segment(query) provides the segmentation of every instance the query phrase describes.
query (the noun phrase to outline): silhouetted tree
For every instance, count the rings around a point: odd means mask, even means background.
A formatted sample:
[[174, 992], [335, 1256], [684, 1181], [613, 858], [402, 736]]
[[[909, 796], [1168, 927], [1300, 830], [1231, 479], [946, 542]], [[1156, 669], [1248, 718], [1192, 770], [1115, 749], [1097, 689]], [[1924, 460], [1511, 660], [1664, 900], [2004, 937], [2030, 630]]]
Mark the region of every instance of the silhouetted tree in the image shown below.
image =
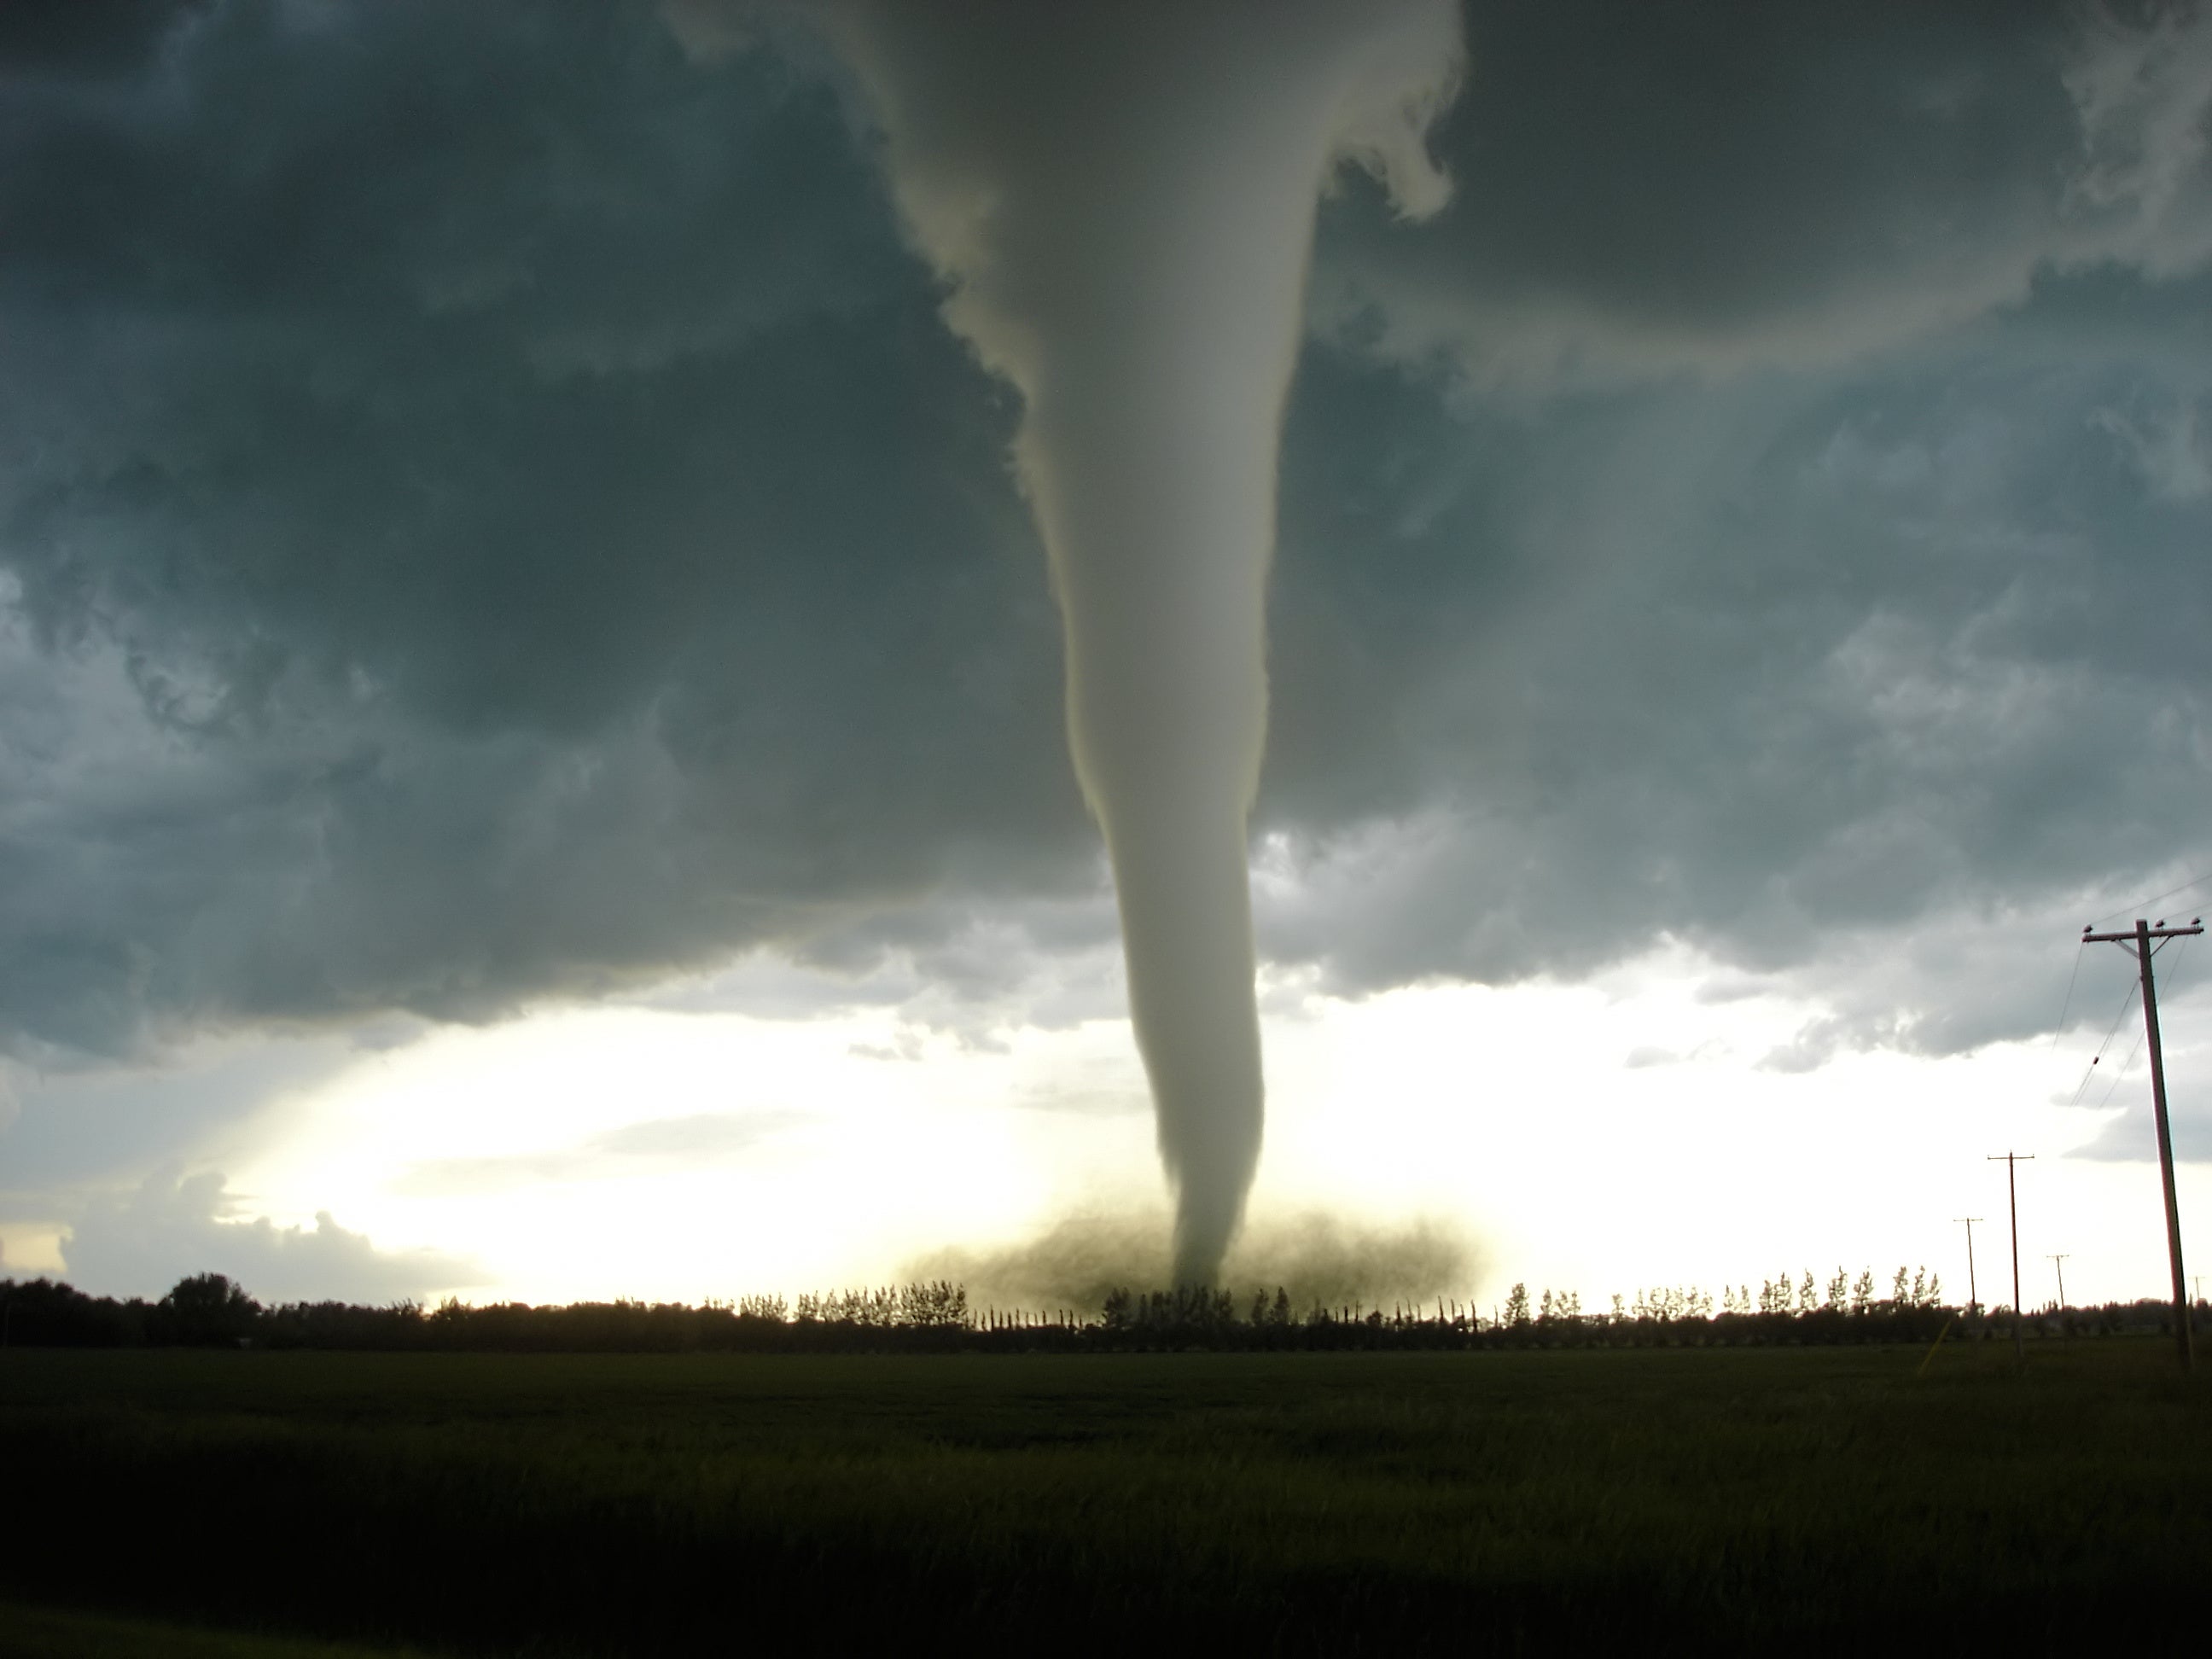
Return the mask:
[[252, 1338], [264, 1310], [244, 1290], [222, 1273], [210, 1273], [190, 1276], [179, 1281], [157, 1305], [157, 1328], [166, 1340], [188, 1346], [233, 1346]]
[[0, 1322], [4, 1322], [5, 1340], [9, 1346], [134, 1346], [146, 1342], [152, 1309], [140, 1297], [120, 1303], [111, 1298], [89, 1297], [69, 1285], [40, 1277], [26, 1282], [0, 1279]]
[[902, 1287], [898, 1293], [895, 1322], [906, 1327], [941, 1330], [966, 1324], [968, 1313], [966, 1290], [945, 1279]]

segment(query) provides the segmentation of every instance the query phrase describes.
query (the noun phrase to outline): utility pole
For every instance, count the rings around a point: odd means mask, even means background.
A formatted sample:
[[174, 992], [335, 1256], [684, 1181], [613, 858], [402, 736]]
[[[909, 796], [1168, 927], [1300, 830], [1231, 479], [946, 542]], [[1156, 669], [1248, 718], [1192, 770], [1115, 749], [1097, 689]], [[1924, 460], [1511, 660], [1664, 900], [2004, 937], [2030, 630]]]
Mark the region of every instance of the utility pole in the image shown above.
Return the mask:
[[1972, 1226], [1985, 1218], [1955, 1218], [1954, 1221], [1961, 1222], [1966, 1225], [1969, 1264], [1970, 1285], [1970, 1314], [1978, 1314], [1978, 1293], [1974, 1261]]
[[2049, 1255], [2048, 1259], [2052, 1260], [2056, 1267], [2059, 1295], [2059, 1310], [2063, 1315], [2067, 1306], [2063, 1284], [2063, 1263], [2069, 1253]]
[[1987, 1161], [2005, 1161], [2008, 1164], [2008, 1196], [2010, 1207], [2014, 1321], [2013, 1327], [2017, 1362], [2024, 1364], [2024, 1337], [2022, 1329], [2018, 1250], [2016, 1186], [2016, 1162], [2034, 1161], [2033, 1155], [2021, 1155], [2009, 1152], [2002, 1155], [1990, 1155]]
[[2094, 933], [2085, 926], [2082, 942], [2113, 942], [2132, 950], [2137, 959], [2149, 1057], [2157, 1141], [2160, 1156], [2168, 1241], [2174, 1317], [2179, 1352], [2185, 1375], [2193, 1370], [2193, 1341], [2185, 1278], [2175, 1181], [2152, 959], [2156, 948], [2151, 941], [2202, 934], [2201, 918], [2195, 918], [2188, 927], [2168, 928], [2161, 919], [2156, 926], [2138, 918], [2131, 933]]

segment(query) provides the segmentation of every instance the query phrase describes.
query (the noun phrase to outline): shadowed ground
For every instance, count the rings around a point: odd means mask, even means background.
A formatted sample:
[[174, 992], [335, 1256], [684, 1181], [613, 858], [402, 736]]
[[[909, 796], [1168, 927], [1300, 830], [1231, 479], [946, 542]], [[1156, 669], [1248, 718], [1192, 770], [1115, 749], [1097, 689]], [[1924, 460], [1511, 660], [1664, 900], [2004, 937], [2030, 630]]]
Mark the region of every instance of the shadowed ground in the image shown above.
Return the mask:
[[429, 1659], [421, 1650], [386, 1648], [213, 1632], [166, 1623], [0, 1602], [0, 1654], [6, 1659]]
[[984, 1648], [1023, 1645], [1043, 1620], [1092, 1645], [1166, 1630], [1237, 1638], [1243, 1649], [1378, 1652], [1632, 1636], [1639, 1649], [1760, 1650], [1804, 1638], [1893, 1641], [1908, 1630], [1991, 1636], [2156, 1631], [2212, 1554], [2212, 1419], [2160, 1341], [2112, 1340], [2036, 1353], [2022, 1376], [1999, 1344], [1937, 1352], [1898, 1348], [1565, 1352], [789, 1358], [15, 1352], [0, 1357], [0, 1437], [20, 1541], [0, 1556], [0, 1580], [14, 1595], [222, 1625], [486, 1652], [712, 1652], [742, 1638], [840, 1644], [943, 1623]]

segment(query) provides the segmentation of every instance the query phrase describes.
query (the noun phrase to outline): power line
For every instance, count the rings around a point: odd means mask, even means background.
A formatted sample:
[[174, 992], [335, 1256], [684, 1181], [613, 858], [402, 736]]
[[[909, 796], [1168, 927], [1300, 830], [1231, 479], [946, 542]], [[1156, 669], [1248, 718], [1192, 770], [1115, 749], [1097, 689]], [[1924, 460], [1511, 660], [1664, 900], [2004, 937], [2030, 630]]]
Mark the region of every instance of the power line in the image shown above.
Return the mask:
[[[2115, 1073], [2096, 1109], [2101, 1110], [2109, 1106], [2120, 1085], [2131, 1067], [2136, 1054], [2141, 1051], [2144, 1042], [2144, 1031], [2139, 1030], [2125, 1058]], [[2166, 939], [2153, 948], [2152, 955], [2155, 956], [2168, 944], [2176, 944], [2177, 952], [2180, 947], [2176, 939]], [[2127, 994], [2127, 1002], [2136, 1000], [2137, 988], [2130, 987]]]
[[[2087, 942], [2086, 939], [2077, 945], [2077, 951], [2070, 969], [2067, 988], [2062, 1001], [2061, 1013], [2052, 1036], [2051, 1047], [2055, 1051], [2066, 1030], [2073, 996], [2077, 988], [2079, 973]], [[2154, 905], [2163, 900], [2212, 881], [2212, 872], [2208, 872], [2182, 885], [2124, 907], [2096, 920], [2105, 921]]]
[[2077, 953], [2074, 961], [2058, 1022], [2053, 1035], [2051, 1047], [2054, 1051], [2064, 1032], [2082, 958], [2086, 954], [2086, 945], [2077, 946]]
[[2136, 1001], [2136, 987], [2130, 986], [2124, 994], [2107, 1031], [2085, 1070], [2069, 1105], [2078, 1105], [2097, 1066], [2130, 1008]]
[[2168, 890], [2129, 904], [2095, 919], [2090, 926], [2147, 908], [2162, 901], [2212, 881], [2212, 870]]
[[[2112, 1080], [2094, 1109], [2100, 1111], [2108, 1108], [2121, 1083], [2124, 1079], [2143, 1042], [2142, 1032], [2138, 1031], [2131, 1046], [2120, 1066], [2112, 1075]], [[2131, 988], [2130, 1000], [2135, 995]]]

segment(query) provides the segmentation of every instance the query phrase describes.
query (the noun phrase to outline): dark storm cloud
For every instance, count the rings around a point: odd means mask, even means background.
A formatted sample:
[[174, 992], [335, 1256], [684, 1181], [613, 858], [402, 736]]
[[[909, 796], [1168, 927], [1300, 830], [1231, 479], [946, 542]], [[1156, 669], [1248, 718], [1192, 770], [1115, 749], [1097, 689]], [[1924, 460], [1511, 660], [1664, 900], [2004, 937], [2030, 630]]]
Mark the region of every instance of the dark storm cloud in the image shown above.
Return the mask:
[[[1006, 457], [1014, 410], [940, 322], [932, 279], [903, 246], [863, 134], [811, 58], [769, 46], [695, 60], [645, 7], [230, 4], [27, 9], [0, 49], [0, 1038], [20, 1053], [119, 1049], [212, 1024], [498, 1013], [532, 997], [609, 994], [767, 943], [848, 974], [897, 970], [977, 1000], [1111, 934], [1061, 730], [1057, 619]], [[2203, 547], [2212, 520], [2203, 129], [2212, 33], [2191, 9], [2111, 16], [2064, 7], [1648, 8], [1475, 6], [1469, 82], [1442, 138], [1459, 195], [1435, 224], [1398, 228], [1356, 182], [1323, 214], [1312, 325], [1285, 434], [1258, 910], [1263, 947], [1353, 991], [1424, 978], [1582, 972], [1671, 936], [1833, 1006], [1776, 1065], [1869, 1039], [1951, 1050], [2051, 1020], [2066, 966], [2044, 910], [2100, 909], [2207, 857]]]
[[1676, 937], [1831, 1000], [1838, 1013], [1773, 1061], [1811, 1065], [1839, 1043], [1879, 1040], [1945, 1051], [2033, 1029], [2058, 1012], [2066, 951], [2048, 916], [2208, 866], [2204, 536], [2212, 524], [2205, 434], [2212, 204], [2204, 162], [2212, 27], [2194, 7], [2114, 15], [2075, 8], [1650, 9], [1474, 7], [1469, 82], [1442, 140], [1460, 193], [1435, 231], [1402, 236], [1347, 211], [1317, 254], [1316, 328], [1285, 456], [1285, 549], [1277, 597], [1275, 725], [1264, 811], [1283, 837], [1262, 935], [1276, 956], [1318, 960], [1340, 988], [1587, 969], [1656, 937]]
[[[1353, 517], [1401, 459], [1351, 421], [1292, 436], [1337, 473], [1290, 522], [1279, 606], [1277, 738], [1264, 809], [1292, 842], [1290, 873], [1261, 913], [1275, 954], [1322, 960], [1345, 985], [1593, 968], [1632, 941], [1669, 933], [1758, 968], [1786, 969], [1820, 954], [1840, 975], [1868, 930], [1883, 933], [1893, 977], [1901, 929], [1960, 910], [2019, 946], [2002, 985], [2039, 961], [2027, 1007], [1960, 1024], [1939, 1046], [1980, 1041], [2057, 1013], [2067, 939], [2043, 917], [2002, 914], [2124, 884], [2203, 849], [2206, 811], [2204, 500], [2165, 488], [2100, 417], [2132, 402], [2175, 410], [2164, 363], [2019, 362], [2009, 336], [2035, 328], [2026, 317], [1992, 332], [1983, 353], [1887, 357], [1846, 373], [1673, 386], [1488, 422], [1454, 459], [1455, 498], [1416, 524]], [[1979, 997], [1981, 982], [1931, 962], [1929, 978]], [[1355, 538], [1370, 550], [1365, 570], [1342, 554]]]
[[15, 1039], [112, 1048], [155, 1022], [326, 1016], [395, 1005], [443, 1014], [493, 1012], [530, 994], [587, 994], [766, 939], [830, 938], [844, 919], [968, 866], [1020, 887], [1091, 876], [1074, 788], [1058, 760], [1057, 662], [1049, 598], [1003, 471], [1006, 412], [947, 335], [833, 97], [768, 54], [695, 66], [647, 9], [232, 5], [179, 27], [129, 101], [78, 96], [34, 61], [13, 71], [40, 93], [6, 129], [0, 340], [8, 357], [0, 530], [18, 620], [6, 639], [7, 843], [11, 936], [0, 959], [0, 1018]]
[[2021, 300], [2042, 265], [2128, 261], [2169, 276], [2202, 263], [2212, 226], [2203, 189], [2201, 130], [2212, 58], [2196, 6], [2094, 6], [2006, 0], [1929, 7], [1899, 0], [1802, 11], [1747, 3], [1676, 9], [1599, 3], [1530, 7], [1481, 0], [1469, 7], [1470, 78], [1440, 141], [1459, 188], [1455, 209], [1437, 233], [1412, 241], [1380, 236], [1365, 216], [1347, 216], [1320, 262], [1322, 313], [1395, 353], [1443, 352], [1486, 386], [1605, 382], [1639, 373], [1833, 362]]
[[0, 10], [0, 63], [13, 71], [82, 79], [132, 76], [147, 70], [178, 27], [205, 8], [202, 0], [14, 0]]

